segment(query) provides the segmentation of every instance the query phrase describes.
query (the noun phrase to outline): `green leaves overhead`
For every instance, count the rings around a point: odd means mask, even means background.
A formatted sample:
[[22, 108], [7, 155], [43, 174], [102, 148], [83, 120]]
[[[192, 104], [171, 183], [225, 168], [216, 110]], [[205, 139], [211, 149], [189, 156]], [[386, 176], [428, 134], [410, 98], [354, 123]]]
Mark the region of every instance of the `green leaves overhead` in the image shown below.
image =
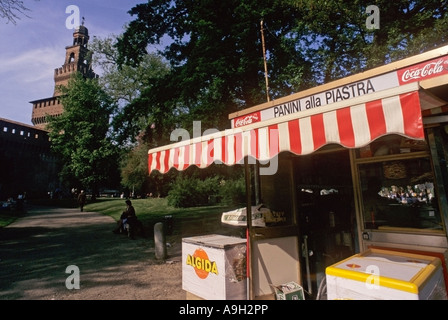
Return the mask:
[[[202, 120], [202, 116], [206, 119], [209, 112], [219, 112], [220, 118], [205, 124], [209, 126], [217, 126], [222, 129], [228, 127], [227, 114], [245, 107], [261, 103], [266, 101], [263, 67], [263, 58], [260, 34], [260, 22], [264, 17], [281, 22], [281, 30], [288, 30], [295, 26], [295, 14], [290, 13], [295, 10], [282, 5], [282, 1], [171, 1], [151, 1], [134, 7], [130, 12], [138, 18], [131, 22], [126, 31], [117, 43], [120, 64], [137, 64], [142, 56], [142, 49], [150, 48], [162, 40], [167, 45], [159, 51], [169, 62], [172, 68], [170, 73], [160, 85], [169, 93], [162, 98], [171, 108], [166, 112], [173, 112], [181, 104], [186, 111], [180, 121], [182, 127], [191, 127], [192, 120]], [[289, 53], [294, 53], [294, 44], [287, 43], [280, 47], [268, 46], [270, 50], [275, 50], [279, 56], [270, 70], [273, 74], [275, 69], [294, 63], [297, 67], [301, 60], [293, 58]], [[290, 87], [272, 86], [274, 97], [292, 92]], [[193, 119], [187, 116], [192, 114], [199, 118]], [[163, 91], [160, 87], [153, 90]]]
[[[352, 1], [330, 0], [283, 0], [167, 1], [151, 0], [131, 8], [129, 13], [135, 17], [117, 43], [119, 65], [138, 65], [148, 51], [159, 45], [159, 52], [171, 65], [170, 73], [143, 93], [151, 103], [145, 110], [149, 113], [157, 109], [169, 118], [175, 116], [176, 125], [189, 129], [193, 120], [203, 120], [206, 126], [222, 129], [229, 127], [227, 114], [265, 102], [266, 98], [260, 23], [263, 19], [269, 83], [269, 96], [274, 99], [314, 86], [353, 74], [439, 46], [446, 42], [447, 12], [447, 1], [426, 0], [416, 1], [390, 1], [380, 0], [369, 3], [359, 0]], [[379, 9], [379, 29], [369, 29], [365, 23], [370, 14], [366, 9], [370, 3]], [[183, 112], [177, 113], [180, 108]]]
[[110, 98], [101, 88], [96, 79], [84, 79], [81, 74], [76, 74], [69, 82], [68, 87], [61, 87], [61, 101], [64, 107], [64, 112], [58, 117], [50, 119], [49, 126], [53, 149], [60, 159], [63, 167], [62, 173], [64, 181], [78, 181], [81, 187], [90, 188], [95, 195], [100, 183], [108, 180], [117, 168], [117, 160], [118, 150], [109, 137], [110, 118], [115, 108]]

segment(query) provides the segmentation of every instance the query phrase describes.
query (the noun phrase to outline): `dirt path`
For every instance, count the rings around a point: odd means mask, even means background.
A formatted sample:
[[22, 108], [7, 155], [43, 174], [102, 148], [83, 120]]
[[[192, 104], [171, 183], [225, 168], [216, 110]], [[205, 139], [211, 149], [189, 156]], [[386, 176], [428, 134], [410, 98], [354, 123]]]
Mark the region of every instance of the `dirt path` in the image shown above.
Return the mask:
[[[186, 298], [186, 292], [182, 290], [181, 251], [181, 241], [176, 241], [167, 249], [168, 257], [166, 261], [156, 260], [154, 252], [154, 239], [138, 237], [134, 240], [111, 232], [116, 222], [110, 217], [91, 212], [80, 212], [76, 209], [34, 208], [29, 210], [25, 217], [0, 230], [0, 300], [182, 300]], [[79, 289], [73, 288], [76, 284], [74, 269], [79, 271]], [[72, 287], [68, 289], [65, 281]]]

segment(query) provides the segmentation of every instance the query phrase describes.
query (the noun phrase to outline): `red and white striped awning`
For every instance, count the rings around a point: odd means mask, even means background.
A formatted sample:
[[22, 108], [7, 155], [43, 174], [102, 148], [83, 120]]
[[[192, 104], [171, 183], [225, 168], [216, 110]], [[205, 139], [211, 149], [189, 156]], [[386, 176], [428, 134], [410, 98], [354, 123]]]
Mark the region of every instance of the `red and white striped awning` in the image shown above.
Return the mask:
[[398, 134], [413, 139], [424, 140], [424, 134], [418, 84], [414, 83], [396, 88], [375, 93], [273, 119], [238, 128], [230, 129], [157, 148], [148, 151], [148, 162], [149, 174], [155, 169], [162, 173], [166, 173], [172, 168], [182, 171], [193, 165], [204, 168], [216, 163], [229, 165], [242, 164], [246, 156], [252, 157], [262, 161], [267, 161], [281, 152], [286, 151], [299, 155], [309, 154], [328, 144], [338, 144], [347, 148], [356, 148], [363, 147], [381, 136], [389, 134]]

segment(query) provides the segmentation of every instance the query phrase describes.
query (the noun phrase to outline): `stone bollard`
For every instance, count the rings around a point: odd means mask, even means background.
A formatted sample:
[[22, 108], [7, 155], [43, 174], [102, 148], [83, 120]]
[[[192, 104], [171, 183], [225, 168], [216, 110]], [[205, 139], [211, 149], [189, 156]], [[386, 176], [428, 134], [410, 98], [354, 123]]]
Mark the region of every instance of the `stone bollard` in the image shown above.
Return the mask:
[[163, 223], [159, 222], [154, 225], [154, 234], [155, 254], [155, 258], [161, 260], [166, 259], [167, 255], [166, 239], [165, 234]]

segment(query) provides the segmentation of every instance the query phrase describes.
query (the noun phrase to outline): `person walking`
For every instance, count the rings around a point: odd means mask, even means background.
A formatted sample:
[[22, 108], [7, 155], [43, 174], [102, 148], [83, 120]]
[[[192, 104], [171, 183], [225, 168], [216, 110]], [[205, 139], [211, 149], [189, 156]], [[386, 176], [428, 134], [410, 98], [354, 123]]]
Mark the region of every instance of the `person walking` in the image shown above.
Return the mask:
[[83, 212], [83, 209], [86, 203], [86, 195], [84, 190], [81, 190], [80, 194], [78, 196], [78, 202], [80, 209], [81, 212]]

